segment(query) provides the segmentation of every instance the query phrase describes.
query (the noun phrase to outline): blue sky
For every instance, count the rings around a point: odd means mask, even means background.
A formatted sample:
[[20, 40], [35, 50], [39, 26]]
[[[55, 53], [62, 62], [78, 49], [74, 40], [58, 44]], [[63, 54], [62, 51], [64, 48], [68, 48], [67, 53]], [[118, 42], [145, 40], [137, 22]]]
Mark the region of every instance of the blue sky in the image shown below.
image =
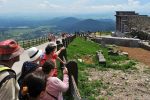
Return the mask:
[[39, 16], [44, 15], [59, 16], [63, 16], [84, 15], [88, 17], [89, 16], [101, 15], [101, 17], [110, 17], [114, 16], [115, 12], [115, 11], [126, 10], [124, 11], [130, 10], [134, 10], [139, 13], [141, 14], [150, 15], [150, 0], [0, 0], [0, 15], [27, 15], [25, 16], [35, 15]]

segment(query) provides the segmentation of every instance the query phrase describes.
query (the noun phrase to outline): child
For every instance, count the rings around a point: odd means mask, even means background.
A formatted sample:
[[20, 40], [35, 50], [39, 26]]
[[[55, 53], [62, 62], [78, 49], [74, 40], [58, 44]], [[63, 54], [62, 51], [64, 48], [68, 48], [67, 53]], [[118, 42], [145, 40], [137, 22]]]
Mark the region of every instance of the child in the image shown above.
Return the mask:
[[65, 49], [63, 46], [59, 51], [55, 52], [56, 50], [56, 44], [52, 42], [50, 43], [49, 43], [45, 49], [45, 53], [41, 59], [40, 64], [41, 67], [47, 60], [51, 60], [54, 64], [54, 67], [53, 76], [57, 77], [57, 68], [56, 59], [58, 59], [61, 63], [65, 64], [66, 63], [62, 61], [58, 56], [61, 51]]
[[63, 100], [62, 92], [66, 92], [68, 90], [69, 86], [69, 81], [68, 83], [69, 78], [68, 75], [68, 71], [66, 67], [64, 67], [63, 72], [63, 81], [62, 81], [56, 77], [53, 77], [53, 71], [55, 67], [54, 64], [54, 62], [50, 60], [48, 60], [43, 64], [42, 68], [43, 72], [47, 75], [47, 80], [45, 93], [42, 95], [40, 99], [43, 100]]
[[23, 86], [21, 90], [22, 95], [27, 98], [24, 99], [27, 100], [40, 100], [40, 99], [44, 93], [46, 86], [46, 76], [43, 72], [42, 70], [37, 70], [39, 71], [35, 71], [32, 73], [28, 73], [30, 74], [26, 75], [23, 81]]

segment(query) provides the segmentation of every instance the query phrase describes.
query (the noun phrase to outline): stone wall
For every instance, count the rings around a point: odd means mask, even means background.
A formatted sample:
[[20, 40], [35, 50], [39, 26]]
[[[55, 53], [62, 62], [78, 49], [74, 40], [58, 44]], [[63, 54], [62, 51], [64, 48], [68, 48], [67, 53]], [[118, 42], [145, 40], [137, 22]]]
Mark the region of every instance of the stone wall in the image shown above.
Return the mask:
[[150, 52], [150, 46], [148, 42], [140, 42], [139, 45], [139, 47], [145, 49], [145, 50], [149, 50]]
[[120, 46], [133, 47], [139, 47], [140, 39], [127, 38], [113, 37], [97, 37], [99, 38], [95, 38], [94, 41], [98, 43], [101, 43], [103, 45], [108, 44], [112, 44]]

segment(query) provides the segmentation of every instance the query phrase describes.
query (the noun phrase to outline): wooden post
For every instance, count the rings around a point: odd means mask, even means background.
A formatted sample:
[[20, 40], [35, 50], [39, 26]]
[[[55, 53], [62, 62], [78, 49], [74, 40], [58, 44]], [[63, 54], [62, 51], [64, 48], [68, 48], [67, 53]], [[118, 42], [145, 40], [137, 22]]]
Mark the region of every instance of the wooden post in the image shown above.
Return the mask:
[[35, 43], [37, 46], [38, 41], [36, 38]]
[[24, 44], [24, 40], [23, 39], [22, 46], [24, 48], [25, 48]]
[[77, 85], [78, 85], [78, 67], [76, 62], [74, 61], [69, 61], [66, 65], [67, 69], [68, 67], [69, 76], [73, 75], [74, 78]]
[[38, 44], [40, 44], [40, 38], [38, 38]]
[[27, 40], [27, 48], [31, 47], [30, 46], [30, 40]]
[[66, 49], [68, 46], [68, 36], [65, 40], [66, 44]]
[[70, 61], [66, 64], [67, 70], [68, 68], [69, 82], [69, 90], [67, 91], [68, 95], [73, 97], [74, 100], [81, 100], [81, 97], [79, 91], [77, 87], [78, 83], [78, 67], [76, 62], [74, 61]]
[[45, 42], [49, 40], [47, 39], [49, 38], [45, 37]]
[[63, 46], [66, 47], [66, 44], [65, 39], [62, 39]]
[[[59, 56], [59, 58], [63, 60], [64, 57], [67, 62], [67, 52], [65, 48], [64, 50], [62, 50], [58, 56]], [[58, 50], [62, 47], [64, 46], [62, 44], [58, 44], [57, 46], [57, 50]], [[61, 71], [64, 65], [60, 62], [60, 65]]]
[[68, 37], [67, 42], [68, 43], [67, 48], [70, 43], [70, 37]]

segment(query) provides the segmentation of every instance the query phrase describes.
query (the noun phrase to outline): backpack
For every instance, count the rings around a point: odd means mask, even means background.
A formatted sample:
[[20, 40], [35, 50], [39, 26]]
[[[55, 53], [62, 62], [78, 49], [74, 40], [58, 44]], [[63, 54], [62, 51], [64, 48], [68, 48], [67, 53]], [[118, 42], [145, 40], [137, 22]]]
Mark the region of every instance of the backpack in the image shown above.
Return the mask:
[[0, 80], [0, 89], [2, 85], [2, 84], [6, 82], [8, 80], [12, 78], [14, 78], [16, 81], [16, 75], [15, 71], [11, 69], [8, 67], [7, 67], [4, 66], [0, 67], [0, 75], [2, 72], [6, 72], [6, 71], [10, 74], [4, 77], [4, 78]]

